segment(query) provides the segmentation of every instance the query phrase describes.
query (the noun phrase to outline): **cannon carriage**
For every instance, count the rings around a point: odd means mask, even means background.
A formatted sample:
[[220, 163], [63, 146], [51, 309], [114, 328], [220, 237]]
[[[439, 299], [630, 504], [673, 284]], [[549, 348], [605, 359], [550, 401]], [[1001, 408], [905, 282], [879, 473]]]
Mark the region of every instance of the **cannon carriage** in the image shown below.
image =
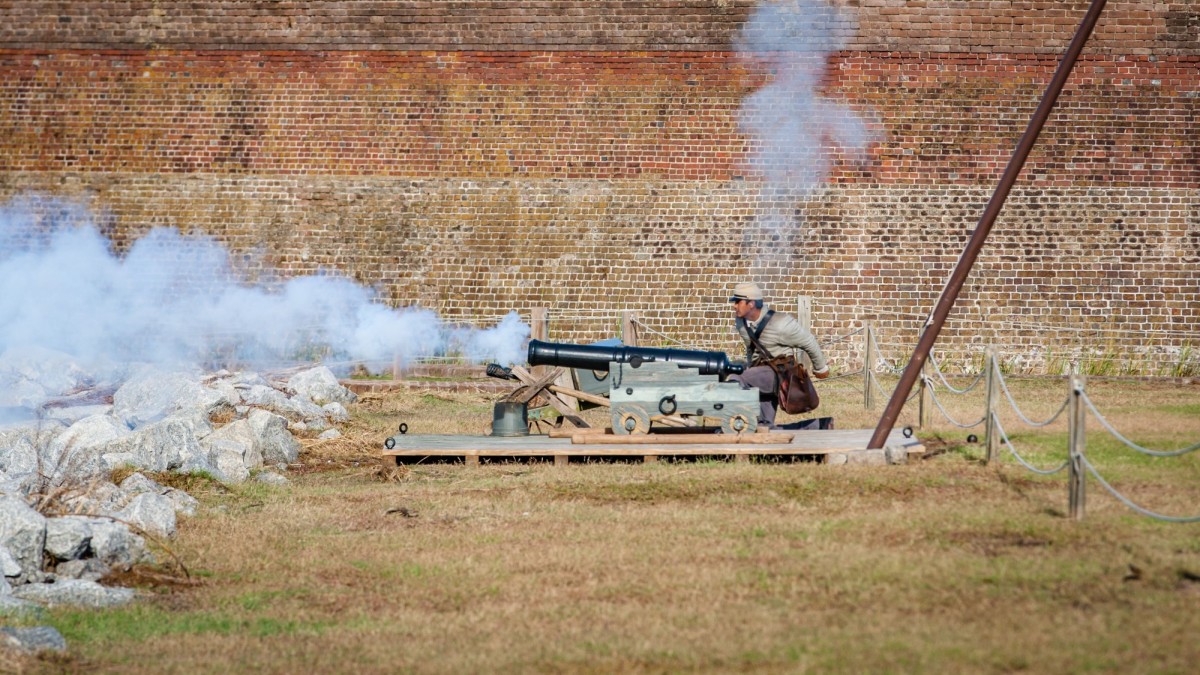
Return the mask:
[[649, 433], [652, 423], [667, 417], [715, 420], [724, 433], [751, 433], [756, 430], [760, 395], [756, 388], [743, 389], [739, 383], [725, 381], [729, 375], [743, 372], [746, 364], [730, 361], [724, 352], [634, 347], [615, 345], [581, 345], [530, 340], [528, 351], [528, 364], [568, 367], [591, 373], [596, 381], [607, 381], [613, 433], [623, 435]]

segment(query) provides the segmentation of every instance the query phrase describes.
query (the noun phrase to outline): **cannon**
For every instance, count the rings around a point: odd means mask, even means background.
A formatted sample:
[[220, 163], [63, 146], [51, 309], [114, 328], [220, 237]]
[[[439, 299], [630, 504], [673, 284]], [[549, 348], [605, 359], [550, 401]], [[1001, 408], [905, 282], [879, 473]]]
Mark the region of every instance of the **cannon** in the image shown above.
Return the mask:
[[696, 368], [701, 375], [718, 375], [723, 381], [728, 374], [744, 373], [745, 363], [731, 362], [724, 352], [635, 347], [616, 345], [583, 345], [564, 343], [552, 343], [531, 339], [528, 349], [528, 358], [530, 365], [552, 365], [603, 371], [608, 371], [610, 363], [628, 364], [635, 368], [645, 362], [671, 362], [681, 368]]
[[756, 430], [759, 405], [758, 389], [743, 389], [738, 382], [725, 382], [726, 376], [743, 372], [746, 364], [730, 361], [724, 352], [635, 347], [616, 345], [582, 345], [531, 340], [528, 349], [528, 364], [567, 367], [591, 372], [597, 381], [607, 380], [613, 433], [623, 435], [648, 433], [654, 419], [669, 416], [710, 418], [718, 421], [725, 433], [748, 433]]

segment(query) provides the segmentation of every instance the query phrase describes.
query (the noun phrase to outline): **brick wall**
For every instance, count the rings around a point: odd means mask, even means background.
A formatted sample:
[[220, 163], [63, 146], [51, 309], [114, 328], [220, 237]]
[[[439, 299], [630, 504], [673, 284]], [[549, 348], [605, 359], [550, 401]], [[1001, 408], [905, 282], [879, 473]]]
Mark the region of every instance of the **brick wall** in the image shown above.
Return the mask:
[[[765, 64], [739, 58], [733, 45], [754, 4], [740, 1], [608, 2], [230, 2], [0, 2], [0, 201], [32, 191], [70, 196], [91, 204], [119, 249], [155, 225], [208, 232], [228, 243], [251, 273], [279, 270], [288, 276], [333, 268], [379, 289], [395, 305], [419, 303], [454, 319], [479, 321], [538, 305], [552, 306], [554, 338], [584, 340], [611, 335], [620, 309], [636, 309], [650, 326], [690, 345], [729, 348], [727, 287], [750, 273], [752, 252], [777, 236], [776, 255], [755, 267], [775, 298], [815, 297], [814, 327], [827, 338], [873, 321], [888, 352], [903, 358], [943, 285], [1088, 3], [1080, 2], [990, 2], [870, 0], [845, 3], [856, 23], [838, 27], [847, 42], [829, 61], [821, 91], [869, 119], [876, 141], [861, 161], [830, 152], [832, 171], [817, 191], [800, 197], [771, 193], [747, 160], [759, 147], [737, 125], [744, 99], [774, 78]], [[1192, 3], [1112, 0], [995, 228], [940, 344], [967, 355], [990, 343], [1028, 359], [1049, 350], [1166, 351], [1195, 340], [1200, 304], [1200, 10]], [[763, 231], [755, 225], [772, 212], [788, 214], [784, 232]], [[836, 346], [838, 362], [852, 366], [858, 347]]]

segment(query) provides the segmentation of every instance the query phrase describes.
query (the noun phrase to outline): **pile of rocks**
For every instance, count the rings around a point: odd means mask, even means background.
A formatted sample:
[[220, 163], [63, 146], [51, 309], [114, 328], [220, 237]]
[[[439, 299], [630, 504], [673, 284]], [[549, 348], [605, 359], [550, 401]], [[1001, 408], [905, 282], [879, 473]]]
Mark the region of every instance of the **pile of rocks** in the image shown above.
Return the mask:
[[[86, 391], [47, 400], [44, 392], [31, 391], [28, 378], [0, 395], [0, 408], [33, 407], [12, 396], [29, 395], [41, 405], [30, 419], [0, 426], [0, 614], [58, 604], [104, 607], [131, 601], [134, 591], [103, 586], [95, 582], [109, 573], [152, 559], [142, 534], [164, 540], [175, 536], [177, 515], [194, 516], [199, 503], [185, 492], [158, 484], [141, 473], [132, 473], [117, 486], [108, 479], [116, 468], [161, 472], [203, 473], [230, 485], [251, 479], [286, 484], [282, 472], [299, 457], [300, 444], [295, 435], [337, 438], [336, 424], [348, 420], [347, 407], [357, 396], [341, 385], [329, 368], [317, 367], [295, 373], [284, 381], [272, 382], [255, 373], [216, 373], [209, 376], [147, 368], [133, 375], [112, 391], [111, 402]], [[0, 362], [0, 385], [6, 375]]]

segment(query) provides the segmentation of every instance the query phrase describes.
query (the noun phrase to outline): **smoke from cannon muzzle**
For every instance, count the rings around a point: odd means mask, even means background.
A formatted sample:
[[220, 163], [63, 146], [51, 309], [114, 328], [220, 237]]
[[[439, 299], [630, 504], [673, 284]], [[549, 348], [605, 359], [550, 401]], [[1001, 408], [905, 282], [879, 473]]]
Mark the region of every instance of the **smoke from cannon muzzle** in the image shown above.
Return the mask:
[[637, 368], [642, 362], [661, 361], [674, 363], [681, 368], [697, 368], [702, 375], [719, 375], [722, 379], [728, 375], [743, 373], [746, 364], [739, 362], [731, 362], [724, 352], [617, 346], [585, 345], [546, 342], [538, 340], [530, 340], [528, 350], [528, 363], [533, 366], [542, 365], [559, 366], [608, 372], [610, 363], [625, 363]]

